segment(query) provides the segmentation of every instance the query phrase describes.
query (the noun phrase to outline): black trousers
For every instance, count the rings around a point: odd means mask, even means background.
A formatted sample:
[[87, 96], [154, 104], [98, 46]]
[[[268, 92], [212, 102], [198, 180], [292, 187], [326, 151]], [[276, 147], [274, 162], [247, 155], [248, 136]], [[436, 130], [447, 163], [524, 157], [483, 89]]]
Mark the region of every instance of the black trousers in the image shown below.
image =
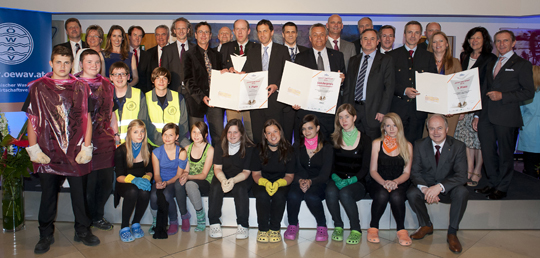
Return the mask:
[[299, 184], [291, 184], [289, 190], [287, 198], [287, 207], [288, 219], [289, 225], [299, 225], [298, 216], [302, 200], [305, 200], [306, 204], [308, 208], [315, 218], [318, 226], [326, 227], [326, 220], [324, 210], [322, 203], [325, 197], [326, 184], [314, 184], [304, 193], [301, 189]]
[[357, 112], [357, 118], [355, 122], [356, 127], [362, 132], [369, 136], [372, 140], [379, 138], [381, 135], [380, 124], [379, 122], [377, 127], [370, 127], [368, 120], [375, 120], [375, 117], [368, 117], [366, 111], [366, 104], [355, 103], [354, 106]]
[[281, 226], [281, 222], [285, 210], [287, 198], [287, 194], [289, 191], [289, 186], [279, 187], [278, 191], [272, 196], [268, 194], [265, 187], [258, 185], [253, 185], [253, 193], [256, 198], [256, 207], [257, 213], [258, 227], [259, 231], [266, 231], [270, 230], [279, 231]]
[[57, 213], [58, 195], [61, 186], [65, 179], [67, 179], [70, 185], [70, 192], [73, 212], [75, 219], [74, 227], [77, 234], [88, 233], [91, 222], [86, 213], [86, 189], [87, 175], [79, 177], [71, 176], [64, 176], [53, 174], [39, 173], [42, 190], [41, 200], [38, 218], [39, 223], [40, 237], [45, 237], [53, 235], [54, 231], [54, 223]]
[[373, 200], [371, 210], [371, 220], [370, 227], [379, 229], [379, 222], [386, 208], [388, 202], [390, 203], [391, 209], [396, 222], [396, 228], [398, 231], [404, 229], [405, 209], [406, 194], [410, 184], [406, 182], [398, 186], [396, 190], [389, 192], [381, 185], [374, 180], [373, 179], [369, 185], [369, 193]]
[[403, 119], [404, 133], [407, 140], [414, 145], [417, 140], [422, 139], [424, 127], [426, 120], [425, 118], [420, 119], [416, 117], [415, 113], [412, 114], [412, 115], [405, 119]]
[[538, 175], [536, 167], [540, 162], [540, 153], [524, 152], [523, 151], [524, 169], [524, 173], [531, 176], [535, 178], [539, 178], [539, 173]]
[[121, 228], [129, 227], [129, 221], [135, 209], [135, 213], [131, 224], [139, 223], [143, 216], [148, 206], [150, 199], [151, 192], [149, 191], [140, 190], [138, 187], [133, 184], [129, 183], [118, 183], [117, 185], [119, 194], [124, 198], [122, 208], [122, 219]]
[[[439, 194], [440, 202], [445, 203], [450, 203], [450, 222], [449, 226], [455, 229], [459, 229], [459, 224], [463, 216], [467, 206], [469, 192], [465, 186], [458, 186], [443, 194]], [[411, 185], [407, 192], [407, 196], [410, 205], [412, 209], [417, 216], [418, 220], [420, 226], [427, 226], [431, 225], [431, 223], [425, 202], [424, 195], [415, 185]]]
[[[234, 201], [236, 210], [237, 220], [237, 224], [247, 228], [249, 227], [249, 199], [248, 192], [251, 187], [253, 181], [250, 176], [247, 179], [234, 185], [233, 189], [229, 193], [234, 197]], [[210, 186], [209, 201], [209, 205], [208, 216], [210, 224], [221, 224], [220, 218], [222, 214], [222, 210], [223, 200], [225, 194], [222, 189], [220, 181], [215, 177], [214, 177]]]
[[89, 218], [93, 221], [101, 220], [104, 216], [104, 207], [106, 203], [111, 195], [113, 187], [114, 177], [114, 167], [106, 168], [105, 169], [95, 170], [88, 174], [87, 185], [87, 192], [88, 214]]
[[513, 156], [515, 147], [515, 143], [514, 139], [515, 135], [515, 127], [510, 127], [492, 124], [487, 118], [480, 120], [478, 127], [478, 135], [482, 148], [482, 155], [488, 180], [488, 185], [500, 191], [507, 192], [513, 176], [514, 168]]
[[350, 223], [351, 230], [361, 231], [360, 224], [357, 202], [365, 196], [366, 192], [365, 186], [360, 182], [355, 183], [347, 186], [339, 190], [335, 184], [334, 180], [329, 180], [326, 190], [326, 203], [329, 210], [332, 216], [334, 222], [334, 226], [343, 228], [344, 224], [341, 218], [340, 207], [340, 203], [342, 204], [349, 219]]

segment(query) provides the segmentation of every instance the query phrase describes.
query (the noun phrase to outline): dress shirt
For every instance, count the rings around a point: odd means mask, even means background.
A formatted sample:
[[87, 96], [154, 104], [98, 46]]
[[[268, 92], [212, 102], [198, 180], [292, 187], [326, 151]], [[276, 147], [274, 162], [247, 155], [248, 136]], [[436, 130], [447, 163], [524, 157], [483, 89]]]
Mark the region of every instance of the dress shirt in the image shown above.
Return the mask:
[[79, 50], [83, 49], [82, 40], [80, 40], [77, 42], [74, 42], [70, 40], [69, 42], [70, 42], [72, 49], [73, 56], [76, 57], [77, 54], [76, 49], [77, 49], [76, 46], [77, 43], [79, 44]]
[[394, 49], [386, 50], [384, 50], [381, 46], [380, 51], [380, 53], [385, 54], [386, 52], [387, 51], [389, 52], [393, 50]]
[[[321, 55], [323, 60], [324, 66], [324, 70], [327, 71], [331, 71], [330, 64], [326, 47], [324, 47], [323, 50], [320, 51], [313, 48], [314, 53], [316, 62], [318, 59], [318, 52], [321, 52]], [[342, 70], [341, 72], [343, 72]]]
[[[441, 155], [442, 155], [444, 143], [445, 143], [446, 139], [444, 139], [442, 143], [438, 144], [432, 141], [433, 151], [434, 151], [434, 155], [436, 154], [437, 150], [435, 146], [438, 145], [440, 146], [440, 148], [439, 150]], [[442, 183], [439, 183], [442, 189], [441, 193], [444, 193], [445, 191], [445, 189]], [[421, 191], [424, 187], [428, 187], [424, 185], [418, 185], [418, 187]]]
[[[370, 72], [376, 53], [376, 51], [373, 51], [373, 52], [369, 54], [370, 58], [369, 57], [368, 62], [365, 77], [363, 84], [363, 98], [360, 100], [365, 101], [366, 97], [366, 92], [368, 79]], [[362, 52], [362, 57], [360, 61], [360, 66], [357, 75], [357, 79], [359, 74], [362, 68], [362, 65], [365, 59], [365, 55], [362, 49], [361, 54]]]
[[[249, 41], [250, 40], [246, 40], [246, 42], [245, 42], [242, 44], [241, 44], [237, 41], [238, 46], [242, 46], [242, 49], [244, 53], [244, 57], [246, 54], [246, 46]], [[239, 51], [240, 53], [240, 49], [239, 47]]]
[[288, 51], [289, 55], [291, 55], [291, 49], [289, 48], [293, 48], [293, 51], [296, 56], [299, 52], [299, 50], [297, 44], [296, 44], [293, 46], [292, 47], [285, 43], [284, 45], [286, 46]]
[[336, 40], [337, 40], [338, 49], [341, 51], [341, 47], [340, 42], [341, 44], [341, 38], [335, 39], [331, 38], [333, 37], [328, 36], [328, 39], [331, 44], [333, 50], [335, 45], [333, 41]]
[[[265, 47], [262, 43], [261, 46], [261, 59], [264, 55], [264, 51], [265, 53], [264, 48], [267, 47], [268, 47], [267, 52], [269, 60], [268, 58], [269, 63], [270, 62], [271, 52], [273, 44], [273, 41], [269, 41], [271, 42], [266, 46]], [[245, 49], [244, 52], [245, 54]]]
[[500, 58], [503, 57], [504, 57], [504, 60], [502, 60], [501, 65], [501, 71], [502, 69], [502, 68], [509, 59], [514, 53], [513, 49], [512, 51], [511, 49], [510, 51], [503, 55], [499, 55], [499, 58], [497, 60], [493, 69], [493, 75], [496, 67], [497, 67], [497, 63], [498, 63]]
[[158, 64], [159, 66], [161, 62], [162, 52], [163, 52], [162, 47], [158, 46], [157, 51], [158, 49]]
[[[140, 56], [141, 50], [140, 46], [136, 48], [137, 50], [137, 59], [140, 60]], [[133, 49], [130, 45], [130, 52], [133, 53], [134, 53], [134, 47]]]
[[221, 42], [217, 48], [217, 51], [220, 52], [222, 46]]
[[467, 70], [471, 69], [473, 65], [474, 65], [477, 60], [478, 59], [475, 59], [471, 57], [470, 56]]
[[177, 40], [177, 46], [179, 54], [180, 59], [182, 59], [181, 54], [182, 56], [182, 44], [184, 44], [184, 48], [186, 53], [189, 49], [189, 42], [186, 40], [185, 42], [181, 42]]
[[407, 52], [411, 50], [412, 50], [414, 51], [412, 57], [414, 58], [415, 55], [417, 50], [417, 45], [413, 48], [411, 48], [413, 49], [409, 48], [406, 44], [404, 45], [407, 51]]

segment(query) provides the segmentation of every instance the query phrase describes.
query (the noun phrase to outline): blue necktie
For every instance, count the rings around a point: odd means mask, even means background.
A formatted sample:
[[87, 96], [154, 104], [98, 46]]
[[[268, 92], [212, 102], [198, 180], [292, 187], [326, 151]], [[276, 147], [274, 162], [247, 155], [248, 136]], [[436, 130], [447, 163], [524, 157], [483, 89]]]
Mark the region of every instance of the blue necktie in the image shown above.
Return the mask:
[[295, 59], [296, 54], [294, 52], [294, 48], [289, 48], [291, 53], [290, 55], [292, 63], [293, 61], [294, 63]]
[[263, 71], [268, 71], [268, 63], [269, 59], [267, 50], [268, 50], [269, 47], [267, 46], [265, 47], [264, 48], [264, 52], [262, 60], [262, 65]]
[[360, 101], [364, 98], [363, 94], [365, 77], [367, 70], [369, 55], [365, 55], [364, 57], [364, 61], [361, 68], [357, 79], [355, 91], [355, 101]]

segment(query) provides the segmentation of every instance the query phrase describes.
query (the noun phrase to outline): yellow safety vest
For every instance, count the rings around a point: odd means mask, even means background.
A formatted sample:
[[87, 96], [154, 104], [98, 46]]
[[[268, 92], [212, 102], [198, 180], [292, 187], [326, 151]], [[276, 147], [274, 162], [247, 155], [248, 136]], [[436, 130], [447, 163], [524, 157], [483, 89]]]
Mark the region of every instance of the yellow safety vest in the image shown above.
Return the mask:
[[128, 127], [129, 123], [134, 120], [139, 118], [138, 117], [140, 106], [141, 93], [140, 89], [135, 88], [131, 88], [131, 98], [126, 98], [122, 110], [122, 116], [121, 120], [117, 109], [115, 113], [118, 119], [118, 132], [120, 136], [121, 143], [124, 143], [127, 135]]
[[[161, 133], [163, 128], [167, 123], [171, 123], [178, 124], [181, 116], [180, 112], [179, 95], [177, 91], [169, 90], [172, 96], [172, 101], [168, 101], [168, 105], [164, 110], [159, 106], [158, 101], [152, 101], [152, 95], [155, 91], [155, 89], [146, 93], [146, 99], [148, 110], [148, 114], [150, 119], [152, 123], [155, 127], [157, 131]], [[157, 147], [159, 145], [152, 143], [149, 138], [149, 141], [152, 145]]]

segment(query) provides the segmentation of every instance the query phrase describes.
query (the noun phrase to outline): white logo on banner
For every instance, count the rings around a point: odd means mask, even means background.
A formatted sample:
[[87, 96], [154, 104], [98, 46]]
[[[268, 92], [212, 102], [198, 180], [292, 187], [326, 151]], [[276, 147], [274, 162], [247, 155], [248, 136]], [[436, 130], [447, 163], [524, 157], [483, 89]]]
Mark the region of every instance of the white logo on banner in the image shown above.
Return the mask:
[[31, 56], [33, 49], [34, 45], [33, 40], [30, 33], [22, 26], [18, 24], [14, 23], [0, 23], [0, 63], [10, 65], [14, 65], [19, 64], [27, 60]]

